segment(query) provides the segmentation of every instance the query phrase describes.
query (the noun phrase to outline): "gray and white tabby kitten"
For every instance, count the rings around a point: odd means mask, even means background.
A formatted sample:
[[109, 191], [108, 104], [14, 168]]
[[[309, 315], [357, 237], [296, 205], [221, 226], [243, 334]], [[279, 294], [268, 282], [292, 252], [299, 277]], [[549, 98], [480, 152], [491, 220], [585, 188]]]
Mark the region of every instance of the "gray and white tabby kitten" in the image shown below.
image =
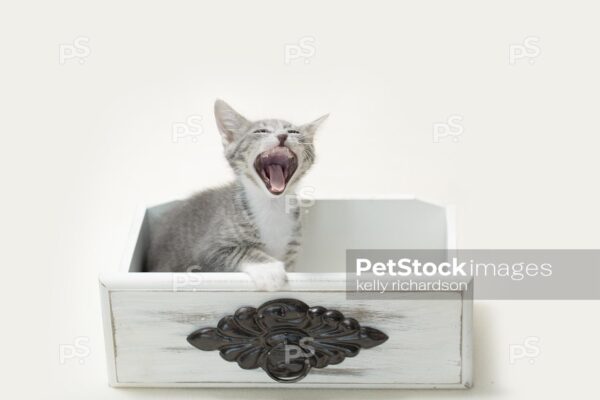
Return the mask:
[[225, 156], [235, 173], [235, 181], [225, 186], [204, 191], [178, 203], [158, 221], [152, 235], [147, 264], [147, 270], [151, 272], [222, 272], [241, 271], [251, 276], [258, 290], [277, 290], [285, 284], [287, 270], [293, 268], [294, 260], [300, 245], [300, 213], [296, 201], [286, 203], [286, 195], [293, 193], [293, 188], [315, 161], [313, 138], [318, 127], [326, 119], [326, 115], [310, 123], [298, 126], [285, 121], [276, 119], [249, 121], [222, 100], [216, 100], [215, 105], [215, 118], [222, 138]]

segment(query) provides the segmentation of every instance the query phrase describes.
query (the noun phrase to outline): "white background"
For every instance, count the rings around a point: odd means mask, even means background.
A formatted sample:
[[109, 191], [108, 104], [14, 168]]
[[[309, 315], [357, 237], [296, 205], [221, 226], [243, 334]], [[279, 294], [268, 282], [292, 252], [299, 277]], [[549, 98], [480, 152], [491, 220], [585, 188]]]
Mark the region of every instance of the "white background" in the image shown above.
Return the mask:
[[[317, 138], [318, 163], [304, 182], [318, 196], [369, 196], [413, 193], [422, 198], [457, 205], [459, 245], [464, 248], [598, 248], [600, 217], [598, 108], [600, 103], [599, 9], [596, 2], [476, 1], [255, 1], [190, 1], [16, 2], [0, 5], [0, 169], [1, 181], [0, 234], [2, 249], [0, 365], [4, 398], [117, 399], [144, 398], [263, 399], [462, 398], [527, 399], [532, 398], [590, 398], [597, 390], [600, 327], [598, 302], [478, 302], [475, 307], [476, 356], [475, 389], [465, 391], [319, 391], [111, 389], [107, 388], [97, 280], [98, 272], [116, 269], [135, 207], [187, 195], [230, 178], [212, 115], [212, 103], [220, 96], [250, 118], [281, 117], [301, 124], [328, 112], [332, 114]], [[196, 114], [202, 117], [202, 134], [173, 142], [173, 126]], [[509, 362], [509, 344], [522, 345], [528, 337], [539, 338], [537, 357]], [[434, 124], [459, 116], [463, 134], [434, 143]], [[285, 61], [285, 48], [307, 37], [314, 38], [313, 56]], [[59, 359], [59, 345], [73, 345], [80, 336], [87, 340], [89, 353], [83, 358]], [[85, 58], [58, 59], [80, 38], [86, 39]], [[535, 38], [534, 57], [509, 60], [509, 52], [522, 50], [527, 38]]]

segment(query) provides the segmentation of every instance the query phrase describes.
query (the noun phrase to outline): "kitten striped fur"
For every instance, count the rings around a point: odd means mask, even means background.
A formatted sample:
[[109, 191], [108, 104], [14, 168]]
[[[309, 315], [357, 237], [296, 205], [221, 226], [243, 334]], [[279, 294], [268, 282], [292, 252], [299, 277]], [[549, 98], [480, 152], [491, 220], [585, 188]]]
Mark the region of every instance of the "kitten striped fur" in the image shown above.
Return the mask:
[[220, 99], [215, 104], [215, 116], [224, 146], [224, 154], [235, 174], [235, 181], [222, 187], [206, 190], [178, 203], [158, 220], [152, 230], [146, 269], [151, 272], [227, 272], [240, 271], [249, 274], [259, 290], [277, 290], [284, 284], [286, 271], [292, 270], [301, 242], [300, 212], [297, 201], [288, 201], [298, 181], [314, 163], [315, 157], [313, 140], [315, 132], [326, 116], [308, 124], [297, 126], [283, 120], [271, 119], [252, 122], [242, 116]]

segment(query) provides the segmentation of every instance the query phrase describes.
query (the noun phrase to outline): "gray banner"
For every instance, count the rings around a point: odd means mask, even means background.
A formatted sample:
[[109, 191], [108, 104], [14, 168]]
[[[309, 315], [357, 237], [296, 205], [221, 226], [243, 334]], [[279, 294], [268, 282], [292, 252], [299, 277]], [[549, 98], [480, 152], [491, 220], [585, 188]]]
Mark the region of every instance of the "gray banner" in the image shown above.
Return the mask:
[[347, 285], [347, 299], [363, 299], [436, 298], [454, 298], [457, 292], [472, 294], [475, 299], [522, 300], [600, 300], [600, 250], [558, 250], [522, 249], [430, 250], [392, 249], [388, 250], [352, 249], [346, 251]]

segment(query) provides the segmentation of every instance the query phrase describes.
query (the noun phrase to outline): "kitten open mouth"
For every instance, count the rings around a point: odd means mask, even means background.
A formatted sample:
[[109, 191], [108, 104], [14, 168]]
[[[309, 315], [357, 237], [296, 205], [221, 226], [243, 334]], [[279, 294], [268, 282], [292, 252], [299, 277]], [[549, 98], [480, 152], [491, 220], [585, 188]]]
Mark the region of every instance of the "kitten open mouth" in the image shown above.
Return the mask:
[[297, 169], [297, 156], [287, 147], [283, 146], [279, 146], [259, 154], [255, 161], [254, 166], [257, 172], [264, 182], [268, 190], [273, 194], [277, 195], [284, 192], [287, 184]]

